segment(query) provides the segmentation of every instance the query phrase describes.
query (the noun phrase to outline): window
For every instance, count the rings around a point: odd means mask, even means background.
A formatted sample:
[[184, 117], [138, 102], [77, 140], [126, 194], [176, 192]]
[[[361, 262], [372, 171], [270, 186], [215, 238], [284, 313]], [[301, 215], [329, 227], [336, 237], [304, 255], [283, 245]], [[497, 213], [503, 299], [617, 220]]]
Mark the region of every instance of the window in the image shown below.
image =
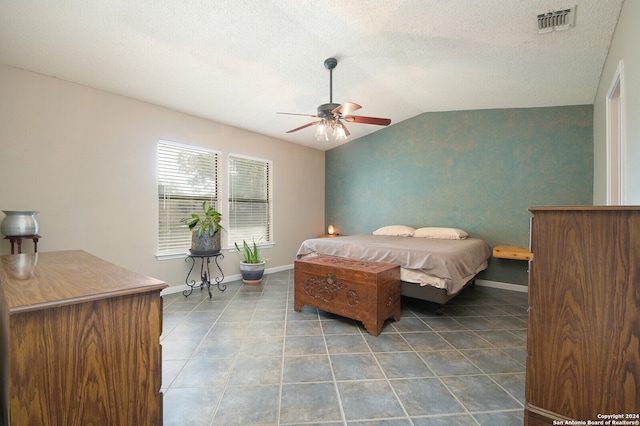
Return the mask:
[[229, 155], [229, 226], [228, 233], [230, 246], [237, 242], [240, 246], [245, 239], [248, 243], [254, 240], [258, 243], [272, 243], [272, 208], [271, 161], [262, 160], [234, 155]]
[[201, 211], [203, 201], [207, 201], [218, 211], [218, 152], [165, 141], [159, 141], [158, 147], [158, 254], [169, 254], [184, 253], [190, 248], [191, 240], [191, 231], [181, 222], [182, 218], [189, 217], [192, 213]]

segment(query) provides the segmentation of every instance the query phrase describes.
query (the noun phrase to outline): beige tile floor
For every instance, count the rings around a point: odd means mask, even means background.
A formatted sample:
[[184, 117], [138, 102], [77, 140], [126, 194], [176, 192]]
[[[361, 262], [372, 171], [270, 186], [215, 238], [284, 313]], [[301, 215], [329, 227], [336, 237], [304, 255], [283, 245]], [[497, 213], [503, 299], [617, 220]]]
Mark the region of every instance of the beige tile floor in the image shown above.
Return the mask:
[[404, 297], [401, 322], [387, 321], [380, 336], [372, 337], [358, 322], [306, 307], [300, 312], [293, 311], [293, 270], [267, 275], [259, 287], [243, 286], [240, 281], [228, 282], [224, 293], [214, 289], [212, 300], [205, 291], [196, 290], [188, 298], [179, 293], [164, 296], [163, 363], [164, 425], [172, 425], [522, 425], [523, 414], [526, 348], [527, 294], [479, 286], [467, 289], [447, 305], [443, 316], [435, 315], [435, 305]]

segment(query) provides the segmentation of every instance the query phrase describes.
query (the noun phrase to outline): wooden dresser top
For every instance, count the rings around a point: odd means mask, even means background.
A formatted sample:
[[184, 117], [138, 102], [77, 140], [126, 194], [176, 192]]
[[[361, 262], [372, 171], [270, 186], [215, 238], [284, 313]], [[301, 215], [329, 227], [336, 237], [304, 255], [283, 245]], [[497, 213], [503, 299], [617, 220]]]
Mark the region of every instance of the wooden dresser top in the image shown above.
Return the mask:
[[625, 205], [621, 206], [617, 205], [613, 206], [609, 205], [607, 206], [531, 206], [528, 210], [532, 212], [543, 211], [586, 211], [584, 212], [593, 211], [628, 211], [633, 210], [640, 211], [640, 206], [634, 205]]
[[0, 256], [0, 290], [9, 314], [42, 309], [55, 306], [68, 305], [107, 298], [163, 289], [168, 285], [159, 280], [136, 273], [108, 262], [81, 250], [17, 254]]

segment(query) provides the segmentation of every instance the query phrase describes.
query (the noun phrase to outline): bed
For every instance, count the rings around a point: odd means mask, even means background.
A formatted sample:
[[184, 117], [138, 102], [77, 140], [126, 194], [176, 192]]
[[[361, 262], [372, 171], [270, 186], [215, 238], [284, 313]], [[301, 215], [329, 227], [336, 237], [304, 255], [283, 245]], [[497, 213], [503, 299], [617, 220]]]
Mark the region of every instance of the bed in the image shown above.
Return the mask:
[[443, 238], [417, 237], [415, 232], [426, 228], [410, 231], [414, 228], [408, 228], [405, 233], [391, 232], [365, 235], [343, 236], [328, 238], [317, 238], [305, 240], [301, 245], [297, 253], [297, 258], [324, 254], [363, 260], [387, 262], [401, 265], [401, 294], [438, 304], [437, 313], [442, 314], [446, 303], [458, 295], [463, 288], [473, 283], [477, 274], [487, 268], [491, 252], [489, 247], [483, 240], [476, 238], [468, 238], [466, 232], [458, 230], [457, 239]]

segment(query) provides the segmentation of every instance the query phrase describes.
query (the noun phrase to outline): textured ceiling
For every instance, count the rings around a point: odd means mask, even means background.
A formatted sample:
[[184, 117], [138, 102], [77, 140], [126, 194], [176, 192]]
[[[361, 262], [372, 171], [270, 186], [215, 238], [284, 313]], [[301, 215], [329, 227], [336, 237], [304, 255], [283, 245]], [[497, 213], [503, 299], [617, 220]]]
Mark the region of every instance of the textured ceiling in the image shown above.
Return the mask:
[[[290, 134], [284, 132], [311, 121], [309, 117], [277, 115], [277, 111], [314, 114], [318, 105], [329, 101], [329, 73], [323, 66], [324, 59], [332, 56], [340, 60], [333, 74], [333, 102], [353, 101], [364, 107], [355, 114], [391, 118], [392, 125], [425, 112], [457, 110], [592, 104], [623, 0], [573, 0], [569, 3], [556, 0], [204, 0], [86, 0], [0, 0], [0, 59], [1, 63], [116, 93], [267, 135], [324, 150], [336, 146], [335, 142], [316, 142], [313, 127]], [[537, 34], [536, 14], [576, 5], [575, 26], [569, 30]], [[377, 126], [351, 123], [351, 140], [381, 129]]]

